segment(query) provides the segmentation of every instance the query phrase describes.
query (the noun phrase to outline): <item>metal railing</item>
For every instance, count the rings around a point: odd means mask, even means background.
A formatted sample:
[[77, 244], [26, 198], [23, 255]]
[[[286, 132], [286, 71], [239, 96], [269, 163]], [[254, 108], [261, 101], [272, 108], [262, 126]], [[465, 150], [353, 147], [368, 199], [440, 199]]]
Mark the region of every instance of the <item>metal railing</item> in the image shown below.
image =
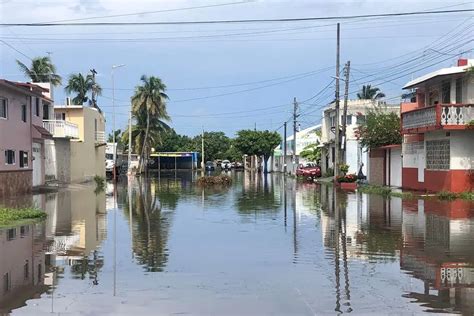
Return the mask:
[[43, 120], [43, 127], [51, 133], [53, 137], [60, 138], [79, 138], [79, 132], [78, 125], [69, 122], [64, 120]]
[[106, 143], [105, 138], [105, 131], [96, 131], [95, 134], [95, 143], [101, 144], [105, 144]]

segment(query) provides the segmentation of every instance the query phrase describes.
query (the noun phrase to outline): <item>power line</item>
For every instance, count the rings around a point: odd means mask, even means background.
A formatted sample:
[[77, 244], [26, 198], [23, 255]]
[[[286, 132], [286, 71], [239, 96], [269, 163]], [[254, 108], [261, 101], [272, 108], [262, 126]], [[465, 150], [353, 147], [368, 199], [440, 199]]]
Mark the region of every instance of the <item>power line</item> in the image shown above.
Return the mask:
[[27, 58], [30, 60], [32, 60], [32, 58], [16, 48], [7, 42], [1, 39], [0, 38], [0, 42], [1, 42], [18, 53]]
[[243, 23], [258, 23], [281, 22], [294, 22], [311, 21], [334, 20], [347, 20], [363, 18], [399, 17], [404, 16], [435, 15], [473, 12], [474, 9], [456, 9], [454, 10], [419, 11], [392, 13], [371, 14], [357, 15], [335, 16], [329, 16], [294, 18], [261, 19], [220, 20], [187, 21], [172, 21], [138, 22], [97, 22], [75, 23], [70, 23], [66, 22], [62, 23], [0, 23], [0, 26], [13, 26], [36, 27], [74, 26], [109, 26], [132, 25], [138, 26], [151, 25], [181, 25], [204, 24], [220, 24]]

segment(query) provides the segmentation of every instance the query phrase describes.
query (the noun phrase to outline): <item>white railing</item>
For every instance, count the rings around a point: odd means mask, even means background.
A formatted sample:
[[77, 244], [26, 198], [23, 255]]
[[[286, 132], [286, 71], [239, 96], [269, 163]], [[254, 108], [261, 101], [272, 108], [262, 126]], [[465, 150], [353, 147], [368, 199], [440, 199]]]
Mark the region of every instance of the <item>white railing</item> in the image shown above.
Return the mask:
[[408, 112], [402, 113], [402, 129], [408, 129], [426, 127], [436, 126], [437, 122], [436, 113], [436, 107], [429, 107], [427, 108], [419, 109]]
[[53, 137], [60, 138], [79, 138], [79, 132], [78, 125], [62, 120], [44, 120], [43, 123], [43, 127], [50, 132], [53, 136]]
[[104, 144], [106, 143], [105, 140], [105, 132], [103, 131], [96, 131], [95, 134], [95, 142], [100, 144]]
[[468, 124], [472, 121], [474, 121], [474, 105], [444, 105], [443, 103], [441, 113], [441, 125], [464, 125]]

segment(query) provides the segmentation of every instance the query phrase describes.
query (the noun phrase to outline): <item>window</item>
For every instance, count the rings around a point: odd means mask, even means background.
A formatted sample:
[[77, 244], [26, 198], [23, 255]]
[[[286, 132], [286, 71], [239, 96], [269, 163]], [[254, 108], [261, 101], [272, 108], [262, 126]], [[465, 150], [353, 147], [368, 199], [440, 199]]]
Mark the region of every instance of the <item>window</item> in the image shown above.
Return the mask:
[[42, 266], [43, 265], [39, 264], [36, 266], [38, 267], [37, 274], [37, 283], [39, 284], [41, 282], [42, 276]]
[[9, 273], [5, 273], [3, 277], [3, 287], [4, 293], [10, 291], [11, 285], [10, 277]]
[[7, 232], [7, 241], [14, 240], [16, 237], [16, 228], [11, 228], [13, 229], [8, 229]]
[[446, 104], [450, 103], [450, 95], [451, 85], [450, 81], [443, 81], [442, 84], [442, 103]]
[[331, 116], [330, 119], [330, 127], [335, 127], [336, 123], [335, 120], [335, 116]]
[[432, 140], [430, 141], [426, 141], [426, 169], [437, 170], [450, 170], [450, 140]]
[[462, 88], [463, 82], [462, 78], [458, 78], [457, 80], [456, 78], [456, 103], [460, 104], [461, 102], [462, 104]]
[[58, 120], [65, 120], [65, 118], [66, 114], [64, 113], [55, 113], [55, 119]]
[[15, 163], [15, 151], [11, 150], [5, 150], [5, 164], [10, 165], [14, 165]]
[[21, 118], [23, 122], [27, 122], [27, 107], [26, 105], [22, 105], [21, 108]]
[[0, 118], [8, 119], [8, 108], [7, 99], [1, 98], [0, 99]]
[[19, 154], [19, 160], [20, 168], [27, 168], [29, 163], [28, 156], [28, 152], [24, 151], [20, 151]]
[[351, 125], [352, 123], [352, 115], [347, 115], [346, 118], [346, 125]]
[[29, 226], [21, 226], [20, 229], [20, 234], [21, 238], [25, 237], [29, 232]]
[[40, 107], [41, 99], [39, 98], [35, 98], [35, 116], [40, 116]]
[[356, 118], [356, 124], [361, 125], [359, 124], [364, 124], [366, 120], [366, 119], [365, 115], [357, 115]]
[[29, 278], [29, 263], [27, 259], [24, 265], [24, 278], [25, 280]]

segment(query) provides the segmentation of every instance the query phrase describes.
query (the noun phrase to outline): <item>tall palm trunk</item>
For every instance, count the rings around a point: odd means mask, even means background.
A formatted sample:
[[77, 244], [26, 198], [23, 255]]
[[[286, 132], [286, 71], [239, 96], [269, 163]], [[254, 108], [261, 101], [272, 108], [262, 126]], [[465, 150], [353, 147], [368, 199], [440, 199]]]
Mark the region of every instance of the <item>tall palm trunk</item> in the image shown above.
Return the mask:
[[146, 130], [144, 139], [141, 154], [141, 158], [140, 173], [144, 172], [143, 171], [143, 166], [145, 161], [144, 156], [145, 151], [146, 153], [146, 147], [149, 130], [149, 113], [147, 110], [147, 119]]

